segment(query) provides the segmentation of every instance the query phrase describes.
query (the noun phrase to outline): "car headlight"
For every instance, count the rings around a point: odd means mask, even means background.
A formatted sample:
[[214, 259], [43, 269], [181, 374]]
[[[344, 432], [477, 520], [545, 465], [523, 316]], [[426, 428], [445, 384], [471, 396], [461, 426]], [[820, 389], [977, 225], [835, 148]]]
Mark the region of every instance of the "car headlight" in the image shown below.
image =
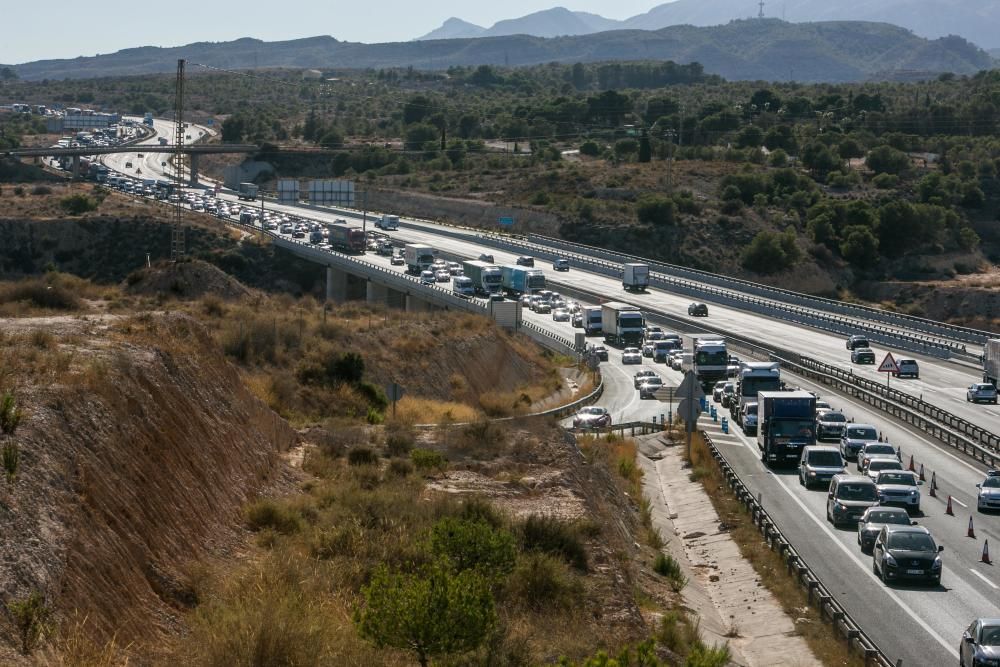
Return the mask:
[[809, 471], [808, 476], [810, 477], [814, 477], [816, 476], [816, 472], [814, 471]]
[[934, 570], [940, 570], [942, 566], [942, 561], [940, 556], [939, 556], [937, 557], [936, 557], [932, 565], [931, 569]]
[[918, 491], [915, 489], [913, 490], [911, 490], [910, 494], [911, 496], [915, 497], [918, 495]]
[[838, 502], [835, 502], [833, 507], [835, 511], [842, 511], [845, 507]]
[[891, 554], [886, 553], [885, 556], [885, 560], [888, 565], [894, 566], [898, 565], [894, 558]]

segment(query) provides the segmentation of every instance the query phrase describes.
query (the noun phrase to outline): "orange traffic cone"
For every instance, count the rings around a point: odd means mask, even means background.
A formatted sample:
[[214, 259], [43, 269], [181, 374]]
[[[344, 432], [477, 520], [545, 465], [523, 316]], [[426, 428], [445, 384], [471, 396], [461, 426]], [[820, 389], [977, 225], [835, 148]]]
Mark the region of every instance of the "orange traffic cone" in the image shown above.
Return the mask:
[[973, 519], [970, 515], [969, 522], [967, 532], [967, 536], [970, 538], [976, 538], [973, 525]]
[[952, 504], [952, 498], [949, 494], [946, 510], [946, 514], [951, 516], [955, 516], [954, 515]]
[[914, 456], [912, 455], [909, 463], [908, 470], [912, 472], [915, 472]]
[[982, 554], [981, 558], [981, 562], [988, 564], [992, 564], [989, 554], [988, 545], [988, 540], [989, 539], [985, 540]]
[[924, 466], [921, 462], [919, 470], [919, 480], [922, 481], [926, 481], [924, 470]]
[[936, 472], [932, 472], [932, 476], [930, 484], [929, 493], [930, 497], [936, 497]]

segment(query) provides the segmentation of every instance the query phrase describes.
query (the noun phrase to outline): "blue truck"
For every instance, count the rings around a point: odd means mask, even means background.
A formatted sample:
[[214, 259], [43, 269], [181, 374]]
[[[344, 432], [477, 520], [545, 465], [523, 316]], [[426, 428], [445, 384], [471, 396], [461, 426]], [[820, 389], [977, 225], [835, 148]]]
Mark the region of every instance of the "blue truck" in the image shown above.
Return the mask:
[[767, 467], [790, 466], [797, 466], [804, 446], [816, 445], [815, 396], [805, 391], [759, 391], [757, 395], [758, 405], [758, 418], [757, 441], [762, 461]]
[[515, 297], [525, 294], [530, 294], [546, 288], [545, 277], [543, 270], [517, 266], [505, 265], [501, 267], [502, 277], [502, 288], [508, 295]]

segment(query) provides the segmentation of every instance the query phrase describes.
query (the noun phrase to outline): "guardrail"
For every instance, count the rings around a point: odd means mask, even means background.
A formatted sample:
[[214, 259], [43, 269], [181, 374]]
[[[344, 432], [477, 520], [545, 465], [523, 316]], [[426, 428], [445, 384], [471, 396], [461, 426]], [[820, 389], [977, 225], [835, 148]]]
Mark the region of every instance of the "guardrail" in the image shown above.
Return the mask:
[[822, 617], [828, 619], [837, 631], [843, 635], [851, 649], [859, 652], [863, 657], [866, 666], [893, 667], [892, 661], [862, 629], [836, 600], [834, 596], [781, 532], [776, 523], [744, 482], [706, 432], [702, 431], [702, 435], [734, 494], [750, 513], [753, 522], [770, 548], [782, 557], [788, 570], [806, 591], [808, 602], [817, 605]]

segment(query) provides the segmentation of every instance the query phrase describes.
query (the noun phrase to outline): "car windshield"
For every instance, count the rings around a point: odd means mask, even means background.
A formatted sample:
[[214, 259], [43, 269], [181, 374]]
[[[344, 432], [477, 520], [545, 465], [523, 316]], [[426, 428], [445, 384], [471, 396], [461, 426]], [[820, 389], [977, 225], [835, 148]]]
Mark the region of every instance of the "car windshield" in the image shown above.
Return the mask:
[[788, 420], [781, 420], [772, 423], [770, 432], [772, 436], [779, 437], [812, 437], [814, 434], [814, 425], [811, 421]]
[[758, 404], [748, 404], [745, 410], [747, 415], [758, 415]]
[[985, 479], [981, 486], [984, 488], [1000, 488], [1000, 476], [992, 476]]
[[582, 414], [589, 415], [594, 415], [599, 416], [604, 414], [604, 409], [599, 407], [589, 407], [581, 411]]
[[646, 379], [645, 378], [644, 383], [648, 385], [662, 385], [662, 379], [658, 377], [650, 377]]
[[839, 453], [834, 451], [814, 451], [809, 453], [808, 460], [811, 465], [820, 466], [841, 466], [843, 465], [841, 457]]
[[847, 437], [851, 439], [864, 440], [877, 440], [878, 438], [876, 430], [874, 428], [860, 427], [848, 427]]
[[868, 468], [870, 471], [889, 470], [901, 470], [901, 465], [898, 461], [892, 460], [872, 460], [869, 464]]
[[877, 484], [885, 484], [911, 486], [917, 486], [916, 481], [913, 475], [902, 471], [897, 472], [884, 472], [879, 474]]
[[889, 535], [888, 546], [890, 549], [911, 551], [928, 552], [936, 552], [937, 548], [932, 538], [928, 534], [917, 532], [897, 532]]
[[730, 382], [725, 384], [723, 389], [724, 393], [734, 393], [735, 389], [735, 384]]
[[904, 510], [899, 512], [887, 511], [874, 511], [869, 513], [867, 521], [871, 523], [909, 525], [910, 521], [908, 514]]
[[987, 625], [982, 627], [981, 636], [979, 644], [985, 646], [1000, 646], [1000, 626], [991, 626]]
[[838, 422], [842, 423], [847, 421], [845, 417], [842, 413], [831, 412], [827, 413], [824, 413], [821, 418], [821, 421], [826, 422]]
[[855, 483], [843, 483], [838, 488], [838, 498], [843, 500], [854, 501], [872, 501], [876, 500], [877, 494], [876, 488], [873, 484]]

